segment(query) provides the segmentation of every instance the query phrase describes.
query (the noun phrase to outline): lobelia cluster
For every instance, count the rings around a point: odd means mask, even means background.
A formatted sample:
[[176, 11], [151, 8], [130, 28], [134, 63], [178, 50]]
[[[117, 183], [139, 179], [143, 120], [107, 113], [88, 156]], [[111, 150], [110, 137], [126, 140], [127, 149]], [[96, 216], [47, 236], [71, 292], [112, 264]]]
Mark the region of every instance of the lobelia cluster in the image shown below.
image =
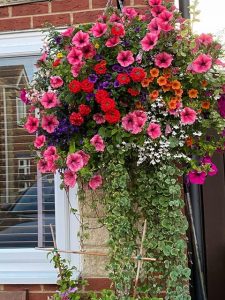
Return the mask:
[[[155, 165], [177, 158], [185, 165], [191, 183], [203, 184], [206, 176], [216, 174], [216, 168], [210, 158], [215, 150], [223, 148], [224, 136], [220, 120], [225, 117], [225, 104], [223, 88], [224, 78], [219, 72], [224, 65], [220, 59], [222, 52], [221, 45], [209, 34], [193, 35], [186, 20], [182, 19], [174, 6], [159, 0], [149, 0], [149, 9], [144, 16], [132, 8], [124, 7], [122, 15], [113, 10], [100, 17], [95, 24], [68, 29], [61, 33], [53, 31], [48, 38], [42, 55], [38, 62], [40, 68], [30, 90], [21, 92], [21, 99], [27, 104], [31, 106], [29, 115], [24, 126], [29, 133], [36, 133], [34, 146], [38, 151], [38, 168], [42, 173], [60, 170], [66, 187], [74, 187], [78, 177], [84, 177], [91, 189], [95, 189], [101, 186], [103, 181], [99, 161], [104, 157], [103, 153], [111, 143], [116, 143], [118, 147], [128, 148], [136, 157], [138, 164], [144, 162]], [[217, 124], [216, 128], [222, 138], [209, 133], [207, 124], [209, 120]], [[195, 153], [201, 158], [196, 162], [192, 158]], [[38, 116], [33, 113], [38, 108]]]

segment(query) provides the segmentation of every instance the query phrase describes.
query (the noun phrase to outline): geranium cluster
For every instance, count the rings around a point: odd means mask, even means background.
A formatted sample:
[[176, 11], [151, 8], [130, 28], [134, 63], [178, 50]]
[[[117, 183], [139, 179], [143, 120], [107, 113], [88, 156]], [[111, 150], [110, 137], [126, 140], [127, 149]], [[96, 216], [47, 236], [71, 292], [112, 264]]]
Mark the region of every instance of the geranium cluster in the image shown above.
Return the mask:
[[[73, 187], [79, 178], [84, 180], [92, 190], [100, 187], [104, 181], [102, 174], [106, 157], [111, 145], [124, 150], [127, 156], [139, 165], [147, 167], [163, 164], [168, 160], [179, 162], [186, 170], [192, 183], [202, 184], [207, 176], [216, 174], [216, 166], [212, 163], [211, 156], [217, 150], [224, 150], [225, 82], [222, 72], [224, 65], [221, 59], [223, 52], [220, 44], [209, 34], [194, 35], [191, 31], [189, 21], [182, 18], [173, 4], [162, 0], [149, 0], [149, 7], [145, 14], [141, 14], [132, 7], [124, 7], [122, 12], [110, 7], [105, 14], [99, 17], [97, 23], [69, 28], [62, 32], [51, 29], [45, 43], [42, 55], [38, 61], [39, 69], [29, 90], [21, 92], [21, 98], [31, 109], [24, 126], [29, 133], [36, 134], [34, 146], [38, 154], [38, 167], [41, 172], [54, 172], [59, 169], [63, 178], [65, 187]], [[212, 127], [213, 131], [208, 130]]]

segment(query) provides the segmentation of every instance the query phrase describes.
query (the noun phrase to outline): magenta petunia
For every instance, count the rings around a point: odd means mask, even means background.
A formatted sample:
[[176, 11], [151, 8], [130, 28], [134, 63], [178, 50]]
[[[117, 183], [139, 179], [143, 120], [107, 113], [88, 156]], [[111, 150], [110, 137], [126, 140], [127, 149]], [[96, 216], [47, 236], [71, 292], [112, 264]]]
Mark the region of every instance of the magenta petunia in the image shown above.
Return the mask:
[[78, 171], [84, 167], [84, 161], [82, 157], [83, 156], [77, 153], [72, 153], [67, 156], [66, 164], [69, 169], [73, 172], [77, 172]]
[[100, 113], [97, 113], [93, 115], [93, 119], [97, 124], [101, 124], [105, 123], [105, 119], [104, 115]]
[[84, 165], [85, 167], [88, 163], [90, 158], [90, 155], [89, 155], [82, 150], [80, 150], [76, 152], [77, 154], [81, 155], [83, 160]]
[[211, 34], [205, 34], [203, 33], [196, 38], [197, 43], [203, 44], [203, 45], [207, 46], [211, 44], [212, 44], [213, 40], [213, 38]]
[[105, 146], [104, 142], [102, 138], [99, 134], [95, 134], [97, 135], [94, 135], [90, 141], [90, 143], [94, 146], [96, 151], [99, 152], [104, 152]]
[[37, 136], [34, 141], [34, 146], [38, 149], [40, 149], [45, 144], [46, 138], [44, 135], [39, 135], [41, 136]]
[[90, 37], [88, 33], [84, 32], [81, 30], [77, 32], [74, 36], [72, 40], [72, 43], [78, 48], [82, 48], [88, 45], [89, 43]]
[[49, 146], [43, 153], [43, 157], [47, 160], [52, 160], [54, 161], [58, 159], [59, 157], [58, 153], [57, 155], [57, 150], [55, 146]]
[[142, 48], [144, 51], [148, 51], [153, 49], [157, 43], [158, 39], [158, 35], [157, 35], [153, 33], [147, 33], [143, 39], [141, 40], [141, 44]]
[[155, 139], [156, 139], [160, 137], [162, 133], [161, 132], [161, 128], [159, 124], [154, 123], [150, 123], [147, 129], [147, 133], [150, 138]]
[[188, 173], [188, 178], [190, 182], [190, 183], [195, 184], [204, 184], [206, 177], [206, 172], [202, 171], [193, 170]]
[[95, 175], [90, 179], [89, 183], [89, 187], [93, 190], [96, 190], [98, 188], [102, 185], [102, 176], [100, 175]]
[[59, 76], [51, 76], [50, 79], [50, 84], [52, 88], [56, 88], [56, 89], [62, 86], [64, 82], [63, 81], [61, 77]]
[[69, 187], [72, 188], [74, 187], [77, 181], [77, 174], [68, 169], [69, 170], [65, 170], [64, 175], [64, 184]]
[[204, 73], [208, 71], [211, 68], [212, 64], [212, 57], [210, 55], [204, 54], [200, 54], [192, 63], [192, 70], [196, 73]]
[[162, 12], [166, 10], [166, 7], [162, 5], [156, 5], [151, 8], [151, 13], [153, 16], [154, 17], [158, 17]]
[[39, 124], [39, 120], [35, 117], [31, 115], [29, 115], [25, 124], [24, 123], [24, 127], [28, 132], [29, 133], [33, 133], [37, 131]]
[[117, 45], [121, 42], [120, 38], [116, 36], [110, 38], [106, 41], [105, 45], [109, 48], [115, 47]]
[[197, 115], [195, 111], [195, 110], [192, 109], [188, 107], [186, 107], [181, 111], [180, 115], [181, 119], [181, 123], [184, 125], [190, 125], [194, 124], [195, 120], [196, 122]]
[[161, 30], [159, 24], [159, 19], [157, 18], [153, 18], [148, 25], [147, 29], [151, 31], [150, 32], [153, 34], [159, 35]]
[[52, 115], [45, 115], [47, 116], [43, 116], [41, 125], [43, 129], [49, 133], [53, 133], [56, 128], [58, 127], [59, 123], [59, 121], [58, 121], [56, 116]]
[[68, 54], [67, 57], [68, 62], [72, 65], [74, 65], [78, 64], [82, 61], [83, 55], [82, 51], [78, 49], [75, 47], [73, 47]]
[[106, 24], [97, 22], [98, 23], [95, 23], [92, 27], [90, 31], [92, 32], [93, 36], [98, 38], [102, 36], [106, 33], [107, 29], [107, 25]]
[[60, 34], [64, 37], [71, 37], [73, 33], [74, 29], [75, 28], [70, 27], [68, 28]]
[[155, 56], [155, 60], [154, 61], [156, 66], [158, 66], [160, 68], [168, 68], [171, 64], [173, 59], [172, 55], [167, 53], [168, 52], [164, 52], [160, 53]]
[[130, 65], [135, 61], [133, 55], [133, 53], [129, 50], [125, 51], [121, 51], [117, 56], [117, 60], [121, 66], [126, 67]]
[[161, 5], [162, 4], [162, 0], [148, 0], [148, 2], [150, 6]]
[[158, 15], [158, 19], [163, 22], [166, 23], [167, 23], [172, 20], [173, 16], [173, 13], [168, 11], [169, 10], [163, 10], [163, 12], [162, 12]]
[[59, 101], [55, 93], [51, 92], [48, 92], [44, 93], [40, 101], [44, 108], [49, 109], [55, 107], [59, 104]]
[[222, 94], [219, 99], [218, 102], [218, 106], [219, 112], [222, 118], [225, 118], [225, 94]]
[[133, 8], [127, 7], [123, 7], [122, 11], [124, 15], [126, 15], [129, 19], [133, 19], [134, 18], [138, 15], [137, 11]]

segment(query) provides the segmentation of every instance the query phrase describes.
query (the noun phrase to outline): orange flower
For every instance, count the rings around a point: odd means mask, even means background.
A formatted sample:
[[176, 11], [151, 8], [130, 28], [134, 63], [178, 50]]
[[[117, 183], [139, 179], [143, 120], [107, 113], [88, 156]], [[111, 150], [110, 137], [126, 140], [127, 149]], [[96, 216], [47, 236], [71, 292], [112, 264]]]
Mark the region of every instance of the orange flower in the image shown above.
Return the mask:
[[155, 78], [159, 76], [159, 70], [156, 68], [154, 68], [150, 70], [150, 75]]
[[159, 92], [157, 90], [153, 90], [152, 93], [149, 94], [150, 100], [152, 100], [152, 101], [156, 100], [159, 95]]
[[175, 96], [170, 99], [178, 102], [182, 101], [181, 100], [181, 97], [179, 96]]
[[205, 80], [204, 79], [201, 83], [202, 87], [206, 87], [208, 84], [209, 83]]
[[152, 81], [151, 78], [146, 78], [142, 80], [141, 83], [142, 87], [148, 87], [151, 81]]
[[174, 82], [173, 80], [171, 85], [172, 89], [176, 90], [180, 90], [181, 88], [181, 84], [178, 80], [174, 80]]
[[160, 76], [157, 80], [157, 83], [161, 86], [163, 86], [167, 84], [167, 80], [164, 76]]
[[173, 110], [176, 109], [177, 105], [177, 101], [175, 100], [170, 100], [168, 103], [168, 105], [169, 109]]
[[163, 91], [166, 92], [171, 90], [171, 88], [170, 84], [166, 84], [168, 85], [162, 86]]
[[202, 108], [207, 110], [208, 109], [210, 108], [210, 102], [206, 100], [201, 102], [201, 106]]
[[136, 109], [138, 109], [143, 110], [144, 108], [141, 102], [139, 101], [138, 100], [135, 104]]
[[198, 91], [196, 89], [192, 89], [188, 91], [188, 94], [190, 98], [197, 98], [198, 96]]
[[192, 137], [188, 137], [185, 142], [188, 147], [191, 147], [192, 146], [194, 142]]
[[183, 93], [183, 90], [181, 89], [177, 89], [179, 90], [175, 90], [175, 93], [176, 95], [181, 97]]

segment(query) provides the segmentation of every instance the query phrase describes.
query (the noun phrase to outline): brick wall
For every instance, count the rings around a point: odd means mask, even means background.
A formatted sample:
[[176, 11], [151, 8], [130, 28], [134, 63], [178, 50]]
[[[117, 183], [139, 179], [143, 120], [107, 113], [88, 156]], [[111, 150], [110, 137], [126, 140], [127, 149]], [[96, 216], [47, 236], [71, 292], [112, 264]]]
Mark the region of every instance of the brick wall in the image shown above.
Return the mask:
[[[106, 4], [107, 0], [76, 0], [72, 1], [60, 0], [54, 0], [50, 2], [40, 2], [28, 4], [24, 4], [5, 7], [0, 8], [0, 31], [10, 31], [19, 30], [34, 29], [43, 27], [44, 23], [47, 22], [52, 24], [56, 26], [63, 26], [67, 25], [91, 22], [95, 20], [97, 16], [101, 14]], [[145, 0], [125, 0], [124, 4], [128, 6], [145, 6]], [[117, 2], [114, 0], [114, 4]]]

